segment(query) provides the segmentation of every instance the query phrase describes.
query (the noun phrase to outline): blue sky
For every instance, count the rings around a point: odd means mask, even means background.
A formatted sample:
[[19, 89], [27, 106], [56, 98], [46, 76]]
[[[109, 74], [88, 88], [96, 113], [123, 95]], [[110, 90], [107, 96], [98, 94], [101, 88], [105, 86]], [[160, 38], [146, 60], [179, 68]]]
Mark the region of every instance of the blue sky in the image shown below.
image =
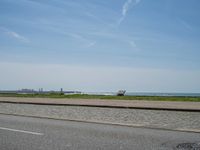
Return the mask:
[[37, 88], [56, 89], [62, 87], [67, 90], [96, 91], [114, 91], [120, 89], [125, 89], [129, 91], [152, 92], [200, 92], [200, 39], [200, 0], [91, 0], [16, 0], [0, 0], [0, 68], [1, 70], [0, 89]]

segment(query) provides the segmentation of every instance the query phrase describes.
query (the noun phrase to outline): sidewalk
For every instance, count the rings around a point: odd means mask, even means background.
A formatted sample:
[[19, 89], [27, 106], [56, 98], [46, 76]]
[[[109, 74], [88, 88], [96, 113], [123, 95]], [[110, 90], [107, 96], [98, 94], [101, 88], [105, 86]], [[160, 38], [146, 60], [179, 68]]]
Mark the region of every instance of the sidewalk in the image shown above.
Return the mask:
[[120, 108], [139, 109], [145, 109], [164, 110], [183, 111], [195, 111], [200, 112], [200, 102], [180, 102], [160, 101], [156, 101], [136, 100], [110, 100], [90, 99], [68, 99], [40, 98], [27, 98], [7, 97], [0, 97], [0, 103], [11, 103], [26, 104], [45, 105], [54, 105], [79, 106], [98, 107]]

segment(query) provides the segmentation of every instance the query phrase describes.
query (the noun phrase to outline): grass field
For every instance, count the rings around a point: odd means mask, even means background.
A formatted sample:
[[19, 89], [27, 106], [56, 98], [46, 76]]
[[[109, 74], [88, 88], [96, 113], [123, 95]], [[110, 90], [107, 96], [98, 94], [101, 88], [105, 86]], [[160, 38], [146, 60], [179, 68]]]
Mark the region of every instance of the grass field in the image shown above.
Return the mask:
[[96, 95], [79, 94], [67, 95], [53, 93], [49, 94], [18, 94], [6, 93], [2, 93], [1, 92], [0, 97], [22, 97], [39, 98], [60, 98], [60, 99], [64, 98], [81, 99], [98, 99], [115, 100], [143, 100], [160, 101], [187, 101], [200, 102], [200, 97], [194, 97], [176, 96], [114, 96]]

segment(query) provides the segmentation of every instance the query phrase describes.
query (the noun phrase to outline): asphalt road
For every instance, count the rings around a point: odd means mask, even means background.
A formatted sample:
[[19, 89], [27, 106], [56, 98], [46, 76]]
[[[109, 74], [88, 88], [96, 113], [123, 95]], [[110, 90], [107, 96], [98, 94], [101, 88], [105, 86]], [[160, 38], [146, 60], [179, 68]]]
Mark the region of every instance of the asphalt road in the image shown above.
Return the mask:
[[[200, 141], [200, 134], [198, 133], [163, 130], [132, 127], [112, 125], [108, 125], [100, 124], [79, 122], [44, 119], [39, 118], [23, 117], [7, 115], [0, 115], [0, 149], [3, 150], [72, 150], [70, 149], [76, 150], [80, 149], [87, 150], [116, 150], [120, 149], [127, 150], [157, 150], [180, 149], [176, 145], [183, 143], [196, 143], [197, 146]], [[185, 147], [189, 147], [187, 144]]]

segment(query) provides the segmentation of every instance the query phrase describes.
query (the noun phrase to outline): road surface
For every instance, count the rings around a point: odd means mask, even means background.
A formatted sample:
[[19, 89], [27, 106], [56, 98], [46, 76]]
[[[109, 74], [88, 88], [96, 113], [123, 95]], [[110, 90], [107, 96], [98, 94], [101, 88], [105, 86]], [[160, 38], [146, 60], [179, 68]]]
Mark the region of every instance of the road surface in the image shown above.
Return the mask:
[[162, 150], [179, 149], [179, 144], [186, 143], [196, 143], [196, 147], [200, 141], [200, 133], [183, 132], [164, 130], [142, 128], [126, 127], [127, 126], [107, 125], [90, 123], [67, 121], [48, 119], [35, 118], [27, 117], [23, 117], [8, 115], [0, 115], [0, 149], [3, 150], [80, 150], [116, 150], [120, 149], [127, 150]]

